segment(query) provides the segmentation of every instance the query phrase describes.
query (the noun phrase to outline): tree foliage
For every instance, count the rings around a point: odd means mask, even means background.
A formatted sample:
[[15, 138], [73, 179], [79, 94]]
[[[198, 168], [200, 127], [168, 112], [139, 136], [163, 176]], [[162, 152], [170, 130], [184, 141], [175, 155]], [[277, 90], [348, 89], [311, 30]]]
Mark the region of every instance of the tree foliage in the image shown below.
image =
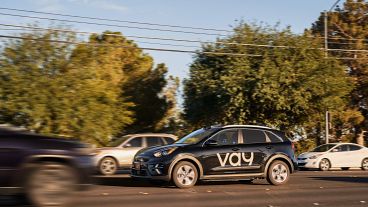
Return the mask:
[[[234, 29], [234, 34], [227, 38], [221, 39], [215, 44], [203, 45], [202, 51], [222, 52], [240, 54], [254, 54], [261, 55], [261, 57], [232, 55], [217, 56], [204, 53], [198, 54], [191, 65], [189, 78], [184, 81], [185, 109], [186, 119], [193, 125], [202, 126], [216, 123], [229, 124], [250, 124], [261, 123], [285, 129], [293, 129], [297, 127], [307, 127], [315, 134], [319, 134], [314, 130], [322, 120], [326, 109], [335, 110], [341, 110], [346, 104], [346, 96], [352, 89], [352, 81], [348, 78], [344, 69], [336, 59], [325, 59], [321, 50], [310, 48], [318, 48], [321, 40], [308, 38], [308, 34], [302, 35], [293, 35], [289, 29], [280, 30], [276, 27], [260, 26], [242, 23]], [[254, 47], [246, 44], [270, 45], [275, 47]], [[219, 42], [233, 42], [242, 43], [245, 45], [233, 44], [223, 44]], [[276, 47], [280, 45], [287, 46], [287, 48]]]
[[[368, 129], [368, 77], [368, 53], [363, 51], [368, 49], [367, 38], [368, 40], [368, 18], [367, 14], [368, 10], [368, 3], [363, 0], [348, 0], [344, 3], [343, 8], [337, 8], [333, 11], [327, 13], [328, 21], [327, 29], [328, 33], [328, 48], [333, 49], [340, 49], [340, 51], [333, 50], [329, 51], [329, 55], [335, 57], [340, 58], [344, 66], [348, 68], [348, 73], [355, 81], [354, 89], [350, 94], [350, 105], [345, 114], [347, 116], [352, 115], [352, 117], [342, 117], [339, 115], [337, 120], [340, 130], [349, 131], [345, 133], [355, 133], [354, 137], [358, 137], [361, 132]], [[324, 13], [321, 13], [319, 19], [312, 25], [311, 32], [318, 38], [323, 38], [325, 30], [324, 23]], [[348, 128], [341, 129], [341, 120], [347, 121], [351, 121]], [[352, 119], [360, 112], [365, 118]], [[341, 51], [342, 49], [346, 51]]]
[[[37, 132], [47, 134], [56, 134], [76, 137], [88, 142], [104, 146], [113, 136], [119, 134], [131, 127], [142, 128], [163, 117], [159, 113], [165, 114], [165, 105], [166, 99], [158, 95], [166, 85], [165, 74], [167, 70], [164, 65], [159, 65], [153, 70], [153, 61], [151, 57], [144, 53], [131, 41], [119, 35], [105, 35], [112, 32], [106, 32], [100, 35], [92, 35], [86, 43], [77, 45], [54, 42], [51, 40], [65, 40], [71, 43], [77, 39], [74, 34], [58, 32], [51, 30], [47, 32], [38, 32], [21, 34], [25, 39], [7, 42], [1, 55], [0, 70], [0, 122], [9, 123], [19, 126], [24, 126]], [[26, 38], [39, 39], [35, 41]], [[142, 111], [145, 107], [150, 109]]]

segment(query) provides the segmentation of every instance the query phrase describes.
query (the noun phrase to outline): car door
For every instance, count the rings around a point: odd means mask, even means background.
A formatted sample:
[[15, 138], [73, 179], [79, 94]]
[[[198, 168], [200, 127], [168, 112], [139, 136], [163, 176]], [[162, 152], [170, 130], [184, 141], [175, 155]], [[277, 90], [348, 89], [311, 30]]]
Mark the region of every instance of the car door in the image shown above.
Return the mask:
[[348, 165], [345, 167], [361, 167], [363, 159], [365, 158], [363, 151], [363, 147], [357, 145], [349, 144], [348, 143], [348, 148], [349, 150], [346, 156], [346, 159], [349, 160]]
[[120, 151], [118, 157], [119, 162], [120, 166], [130, 166], [132, 163], [135, 155], [139, 150], [144, 148], [146, 146], [144, 142], [144, 137], [132, 137], [121, 145], [120, 147]]
[[258, 129], [250, 129], [246, 128], [241, 130], [242, 140], [243, 138], [243, 144], [241, 144], [241, 151], [245, 153], [250, 154], [252, 158], [252, 162], [248, 164], [250, 165], [244, 170], [248, 173], [258, 173], [262, 172], [262, 166], [264, 166], [269, 157], [272, 153], [274, 147], [271, 140], [270, 136], [267, 135], [265, 131]]
[[[246, 166], [251, 162], [248, 154], [242, 154], [241, 148], [239, 147], [240, 139], [240, 129], [226, 129], [222, 130], [214, 135], [205, 142], [203, 147], [200, 151], [201, 155], [200, 154], [199, 159], [203, 167], [204, 175], [222, 175], [239, 174], [244, 172], [244, 166]], [[210, 145], [207, 143], [213, 143]]]
[[338, 146], [330, 150], [330, 151], [327, 158], [329, 159], [331, 163], [331, 167], [347, 167], [350, 165], [350, 161], [348, 157], [349, 156], [349, 152], [348, 145], [344, 144], [342, 144]]
[[17, 138], [13, 138], [9, 134], [8, 137], [0, 137], [0, 187], [2, 186], [6, 186], [10, 185], [10, 181], [12, 181], [14, 176], [17, 169], [24, 159], [25, 158], [25, 154], [23, 149], [22, 148], [24, 144], [19, 140]]

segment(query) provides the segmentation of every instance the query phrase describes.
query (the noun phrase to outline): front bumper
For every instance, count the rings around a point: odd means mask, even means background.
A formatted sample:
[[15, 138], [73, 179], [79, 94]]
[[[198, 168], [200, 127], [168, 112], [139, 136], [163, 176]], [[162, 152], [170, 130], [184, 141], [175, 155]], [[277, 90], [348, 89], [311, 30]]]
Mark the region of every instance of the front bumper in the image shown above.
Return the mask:
[[319, 168], [319, 159], [306, 159], [302, 160], [298, 159], [298, 167], [301, 168]]
[[166, 161], [164, 161], [161, 159], [152, 158], [144, 157], [136, 157], [133, 162], [131, 170], [131, 177], [138, 178], [148, 179], [161, 180], [169, 181], [170, 180], [169, 169], [171, 163], [170, 160]]

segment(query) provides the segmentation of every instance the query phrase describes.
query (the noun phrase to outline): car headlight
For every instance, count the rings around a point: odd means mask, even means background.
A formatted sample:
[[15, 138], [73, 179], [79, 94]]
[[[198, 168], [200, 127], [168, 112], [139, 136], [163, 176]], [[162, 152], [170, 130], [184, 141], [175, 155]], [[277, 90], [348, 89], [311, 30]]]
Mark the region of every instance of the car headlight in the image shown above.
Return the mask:
[[157, 158], [164, 156], [170, 155], [172, 153], [177, 149], [177, 147], [173, 147], [171, 148], [167, 148], [156, 151], [153, 154], [153, 156]]
[[308, 158], [310, 159], [316, 159], [320, 156], [322, 155], [320, 154], [316, 154], [318, 155], [314, 155], [310, 157]]

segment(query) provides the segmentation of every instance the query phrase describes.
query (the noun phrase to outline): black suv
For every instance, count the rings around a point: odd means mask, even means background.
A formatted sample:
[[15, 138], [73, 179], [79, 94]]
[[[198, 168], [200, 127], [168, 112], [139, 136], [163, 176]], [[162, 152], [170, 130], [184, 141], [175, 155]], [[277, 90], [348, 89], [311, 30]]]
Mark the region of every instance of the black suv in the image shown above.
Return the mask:
[[131, 174], [133, 178], [147, 178], [156, 180], [173, 181], [177, 187], [184, 188], [193, 186], [199, 180], [228, 179], [266, 178], [270, 184], [278, 185], [286, 183], [289, 179], [290, 174], [297, 168], [297, 162], [294, 155], [294, 148], [292, 143], [283, 132], [268, 127], [248, 125], [229, 125], [227, 126], [216, 126], [199, 129], [180, 139], [173, 144], [164, 146], [147, 148], [138, 152], [134, 159]]
[[0, 127], [0, 195], [7, 194], [26, 194], [30, 201], [37, 206], [63, 205], [71, 199], [74, 191], [80, 190], [89, 185], [90, 181], [89, 177], [93, 169], [93, 162], [88, 148], [81, 143], [60, 138], [42, 136], [24, 131], [20, 131], [7, 127]]

